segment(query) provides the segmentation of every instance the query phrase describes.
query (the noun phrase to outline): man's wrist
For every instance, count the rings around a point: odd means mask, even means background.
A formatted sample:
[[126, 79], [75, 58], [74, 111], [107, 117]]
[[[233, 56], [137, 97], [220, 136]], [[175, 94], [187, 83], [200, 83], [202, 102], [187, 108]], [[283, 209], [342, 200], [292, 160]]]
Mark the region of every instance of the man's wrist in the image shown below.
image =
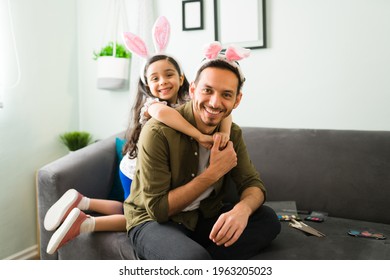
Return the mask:
[[203, 180], [207, 180], [210, 185], [211, 185], [217, 182], [219, 179], [218, 175], [210, 168], [210, 165], [205, 171], [198, 176], [199, 177], [203, 179]]
[[234, 207], [236, 209], [241, 213], [246, 213], [248, 217], [253, 213], [253, 209], [246, 203], [244, 202], [246, 201], [242, 200], [238, 202]]

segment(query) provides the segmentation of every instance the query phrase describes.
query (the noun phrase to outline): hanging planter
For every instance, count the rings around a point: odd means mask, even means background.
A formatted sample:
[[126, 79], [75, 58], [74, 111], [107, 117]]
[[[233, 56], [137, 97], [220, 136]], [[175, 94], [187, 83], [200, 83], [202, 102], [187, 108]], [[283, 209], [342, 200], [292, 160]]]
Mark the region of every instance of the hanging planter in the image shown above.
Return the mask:
[[128, 86], [130, 62], [131, 54], [120, 41], [121, 35], [124, 30], [128, 30], [126, 14], [126, 9], [124, 0], [110, 0], [107, 12], [105, 28], [109, 35], [104, 37], [102, 46], [100, 52], [94, 52], [94, 59], [97, 60], [97, 86], [99, 89], [114, 90], [126, 89]]
[[94, 59], [97, 60], [97, 87], [100, 89], [113, 90], [126, 88], [128, 85], [129, 71], [131, 54], [123, 45], [116, 43], [111, 42], [107, 44], [107, 46], [103, 47], [99, 53], [94, 52]]

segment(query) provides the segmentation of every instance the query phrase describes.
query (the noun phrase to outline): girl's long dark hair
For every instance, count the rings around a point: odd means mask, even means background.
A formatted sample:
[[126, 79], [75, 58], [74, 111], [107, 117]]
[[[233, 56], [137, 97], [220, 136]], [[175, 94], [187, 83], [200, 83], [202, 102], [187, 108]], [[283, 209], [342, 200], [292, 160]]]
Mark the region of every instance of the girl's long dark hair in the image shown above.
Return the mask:
[[[137, 145], [139, 138], [141, 132], [142, 126], [140, 122], [140, 113], [142, 108], [148, 97], [155, 98], [150, 91], [148, 86], [144, 84], [140, 78], [138, 82], [138, 88], [137, 92], [133, 106], [131, 110], [131, 120], [128, 128], [126, 134], [126, 143], [123, 150], [124, 155], [128, 153], [130, 158], [133, 159], [137, 157], [138, 151]], [[155, 55], [148, 60], [144, 68], [143, 77], [145, 82], [147, 81], [146, 72], [149, 66], [153, 63], [160, 60], [166, 60], [173, 64], [175, 68], [179, 74], [179, 76], [183, 75], [184, 77], [183, 83], [180, 87], [178, 93], [178, 103], [184, 103], [188, 94], [189, 88], [189, 83], [187, 79], [181, 69], [177, 61], [173, 58], [169, 56], [165, 55]]]

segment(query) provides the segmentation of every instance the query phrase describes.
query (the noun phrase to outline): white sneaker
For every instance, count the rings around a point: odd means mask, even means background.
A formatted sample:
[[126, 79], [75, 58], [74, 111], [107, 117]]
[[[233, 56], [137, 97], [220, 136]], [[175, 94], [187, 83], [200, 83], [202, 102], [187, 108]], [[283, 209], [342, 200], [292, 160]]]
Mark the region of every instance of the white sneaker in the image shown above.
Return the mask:
[[78, 192], [74, 189], [70, 189], [64, 193], [62, 197], [54, 204], [50, 208], [47, 212], [44, 219], [44, 226], [46, 230], [51, 231], [56, 229], [64, 220], [73, 208], [76, 208], [83, 196]]
[[61, 226], [55, 231], [50, 240], [47, 247], [47, 253], [52, 254], [55, 252], [66, 243], [76, 237], [80, 234], [80, 227], [83, 222], [87, 219], [87, 215], [78, 208], [73, 208], [73, 209], [66, 218]]

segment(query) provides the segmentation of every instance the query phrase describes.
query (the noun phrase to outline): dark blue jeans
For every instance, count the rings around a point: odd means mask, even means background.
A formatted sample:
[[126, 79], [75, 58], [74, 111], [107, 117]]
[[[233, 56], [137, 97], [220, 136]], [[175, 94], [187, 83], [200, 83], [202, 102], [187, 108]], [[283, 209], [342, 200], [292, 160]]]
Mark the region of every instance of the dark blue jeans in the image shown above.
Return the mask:
[[[276, 214], [272, 209], [266, 206], [262, 206], [250, 216], [246, 229], [235, 243], [229, 247], [219, 246], [215, 245], [209, 238], [211, 230], [218, 217], [210, 218], [207, 219], [200, 216], [196, 229], [193, 231], [188, 230], [182, 225], [171, 221], [166, 223], [158, 223], [154, 221], [146, 222], [132, 229], [129, 234], [130, 241], [139, 258], [143, 259], [158, 260], [196, 260], [219, 259], [248, 259], [270, 244], [280, 232], [281, 226]], [[230, 210], [233, 207], [229, 205], [223, 209], [222, 213]]]

